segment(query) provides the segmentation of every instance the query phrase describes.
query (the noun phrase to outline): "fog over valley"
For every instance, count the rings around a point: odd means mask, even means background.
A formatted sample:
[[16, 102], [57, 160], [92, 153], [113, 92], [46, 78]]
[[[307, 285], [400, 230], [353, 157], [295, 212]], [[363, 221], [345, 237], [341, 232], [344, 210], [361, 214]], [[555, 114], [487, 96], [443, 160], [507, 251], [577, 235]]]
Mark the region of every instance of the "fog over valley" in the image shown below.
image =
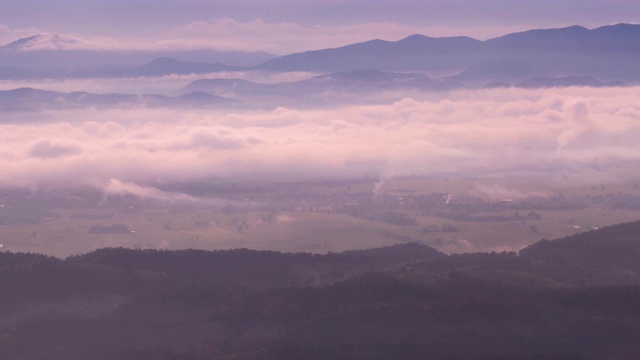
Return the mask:
[[[329, 252], [416, 241], [446, 252], [519, 250], [534, 241], [572, 234], [637, 218], [639, 108], [636, 100], [640, 25], [622, 23], [588, 28], [576, 25], [549, 29], [535, 29], [480, 39], [462, 36], [433, 37], [414, 33], [396, 40], [373, 39], [331, 48], [307, 49], [281, 56], [263, 51], [213, 48], [209, 45], [138, 46], [124, 39], [90, 45], [81, 35], [42, 32], [18, 38], [0, 47], [0, 187], [4, 193], [2, 223], [12, 226], [2, 239], [3, 249], [40, 252], [63, 256], [110, 246], [174, 249], [192, 248], [215, 249], [243, 247], [271, 250]], [[164, 213], [162, 223], [150, 216], [142, 228], [138, 222], [148, 213]], [[259, 28], [278, 29], [277, 24], [251, 23]], [[208, 28], [207, 23], [190, 24], [191, 30]], [[88, 211], [79, 224], [76, 210]], [[409, 33], [422, 27], [396, 27]], [[96, 226], [105, 230], [82, 237]], [[232, 28], [239, 23], [221, 20]]]
[[353, 179], [368, 177], [447, 175], [486, 176], [505, 174], [545, 175], [552, 171], [572, 176], [588, 170], [612, 180], [636, 175], [629, 168], [623, 175], [611, 170], [623, 163], [637, 164], [640, 109], [635, 103], [636, 87], [598, 89], [572, 87], [552, 90], [502, 89], [463, 90], [409, 97], [377, 104], [345, 105], [300, 109], [279, 106], [273, 109], [151, 109], [130, 104], [89, 109], [44, 110], [36, 112], [5, 110], [2, 115], [1, 167], [0, 183], [5, 187], [103, 186], [113, 179], [144, 185], [192, 180], [211, 180], [216, 178], [266, 180], [280, 182], [317, 179]]
[[0, 360], [125, 360], [390, 359], [635, 360], [640, 355], [640, 86], [640, 5], [637, 1], [405, 0], [212, 1], [8, 0], [0, 16]]

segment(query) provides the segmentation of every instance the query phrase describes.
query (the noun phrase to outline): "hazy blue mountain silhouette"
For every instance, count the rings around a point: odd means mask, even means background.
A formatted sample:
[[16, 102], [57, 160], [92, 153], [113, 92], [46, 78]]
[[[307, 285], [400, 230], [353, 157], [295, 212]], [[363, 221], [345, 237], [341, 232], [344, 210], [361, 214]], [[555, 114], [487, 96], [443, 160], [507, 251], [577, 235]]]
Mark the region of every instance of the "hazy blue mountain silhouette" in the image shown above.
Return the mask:
[[225, 71], [241, 71], [249, 69], [243, 66], [232, 66], [223, 64], [219, 62], [214, 63], [204, 62], [185, 62], [167, 57], [160, 57], [141, 66], [136, 67], [124, 66], [104, 66], [70, 69], [49, 69], [27, 70], [23, 68], [15, 66], [8, 66], [0, 67], [0, 79], [13, 79], [18, 80], [22, 79], [43, 78], [107, 78], [130, 77], [157, 77], [169, 75], [178, 75], [201, 74], [213, 73]]
[[200, 74], [224, 71], [245, 70], [247, 65], [256, 70], [283, 71], [311, 71], [328, 74], [352, 71], [362, 69], [373, 69], [384, 72], [427, 72], [459, 75], [449, 78], [460, 81], [480, 81], [487, 82], [522, 81], [528, 76], [552, 77], [577, 76], [592, 76], [605, 82], [612, 81], [633, 82], [640, 81], [640, 24], [617, 24], [591, 29], [579, 26], [572, 26], [556, 29], [538, 29], [514, 33], [483, 41], [467, 37], [447, 37], [437, 38], [420, 35], [412, 35], [398, 41], [373, 40], [330, 49], [323, 49], [292, 54], [280, 57], [262, 52], [228, 52], [211, 50], [159, 51], [120, 51], [72, 50], [81, 40], [57, 34], [47, 34], [30, 36], [0, 47], [0, 78], [7, 79], [82, 77], [161, 76], [171, 74]]
[[317, 79], [328, 79], [348, 81], [364, 81], [368, 82], [379, 81], [402, 80], [411, 79], [428, 79], [427, 76], [420, 74], [394, 73], [388, 72], [384, 72], [374, 69], [358, 69], [347, 72], [340, 72], [314, 77]]
[[465, 82], [466, 81], [480, 81], [489, 80], [502, 81], [518, 79], [526, 79], [539, 74], [539, 72], [525, 61], [519, 60], [505, 60], [503, 61], [494, 61], [484, 62], [474, 65], [460, 73], [456, 75], [449, 77], [451, 79]]
[[445, 90], [449, 90], [463, 87], [463, 85], [454, 81], [442, 81], [434, 79], [422, 74], [414, 73], [407, 73], [385, 72], [373, 69], [356, 69], [351, 71], [339, 72], [316, 76], [308, 79], [293, 83], [287, 83], [286, 85], [294, 88], [294, 91], [299, 91], [306, 88], [309, 91], [322, 91], [331, 90], [349, 92], [362, 92], [380, 90], [384, 91], [389, 90], [412, 89], [432, 91]]
[[183, 88], [182, 91], [189, 92], [205, 92], [216, 95], [231, 94], [235, 96], [239, 94], [250, 95], [276, 95], [278, 91], [277, 85], [265, 84], [255, 82], [242, 79], [232, 78], [234, 79], [201, 79], [194, 81]]
[[467, 64], [466, 60], [460, 56], [472, 50], [480, 50], [481, 42], [477, 40], [467, 37], [434, 38], [421, 35], [413, 35], [399, 41], [393, 42], [378, 39], [331, 49], [316, 50], [288, 55], [268, 61], [257, 66], [257, 68], [266, 70], [291, 71], [305, 70], [318, 71], [349, 71], [364, 68], [369, 68], [381, 70], [393, 70], [424, 69], [425, 66], [437, 68], [442, 67], [446, 68], [447, 64], [443, 61], [444, 57], [438, 54], [447, 54], [448, 61], [453, 61], [457, 64]]
[[567, 47], [574, 48], [589, 42], [589, 37], [591, 30], [578, 25], [557, 29], [538, 29], [509, 34], [504, 36], [487, 40], [484, 43], [493, 49], [500, 50], [506, 47], [547, 50], [554, 49], [567, 50]]
[[632, 51], [636, 53], [640, 51], [640, 25], [628, 24], [616, 24], [597, 28], [592, 30], [579, 26], [573, 26], [557, 29], [546, 29], [532, 30], [510, 34], [485, 41], [489, 46], [506, 47], [524, 49], [537, 49], [546, 51], [553, 50], [571, 50], [618, 51]]
[[67, 46], [72, 46], [80, 42], [76, 39], [59, 34], [36, 34], [30, 36], [24, 37], [3, 46], [6, 49], [19, 51], [30, 50], [40, 47], [44, 47], [50, 49], [63, 49]]
[[209, 49], [163, 50], [140, 49], [136, 50], [82, 49], [82, 45], [80, 40], [59, 34], [37, 34], [22, 38], [0, 47], [0, 66], [13, 66], [23, 68], [27, 70], [54, 70], [65, 69], [70, 70], [84, 68], [127, 67], [131, 70], [156, 59], [164, 57], [179, 59], [186, 62], [201, 62], [231, 64], [235, 66], [253, 66], [277, 56], [266, 52], [224, 51]]
[[627, 84], [617, 81], [603, 82], [591, 76], [583, 76], [575, 76], [553, 77], [533, 77], [517, 84], [518, 87], [529, 88], [558, 87], [580, 86], [587, 87], [600, 87], [623, 86]]
[[230, 66], [217, 62], [218, 63], [198, 62], [184, 62], [171, 58], [165, 57], [161, 57], [133, 70], [130, 74], [134, 76], [161, 76], [173, 74], [183, 75], [190, 74], [202, 74], [226, 71], [237, 71], [246, 70], [246, 67], [236, 66]]
[[182, 88], [183, 92], [201, 91], [216, 95], [235, 98], [250, 97], [271, 97], [284, 96], [292, 99], [312, 95], [317, 99], [321, 96], [331, 97], [331, 94], [349, 93], [354, 94], [374, 93], [378, 91], [409, 89], [417, 90], [434, 91], [448, 90], [462, 88], [463, 84], [453, 81], [442, 81], [430, 78], [422, 74], [385, 72], [373, 69], [357, 69], [349, 72], [337, 72], [324, 75], [320, 75], [294, 82], [285, 82], [273, 84], [264, 84], [241, 79], [203, 79], [197, 80]]
[[68, 93], [30, 88], [20, 88], [11, 90], [0, 90], [0, 109], [11, 109], [15, 108], [31, 110], [58, 108], [68, 108], [92, 106], [101, 107], [126, 106], [163, 107], [196, 106], [200, 107], [215, 106], [232, 103], [232, 100], [218, 96], [200, 92], [192, 92], [176, 97], [152, 94], [141, 95], [112, 93], [108, 94], [99, 94], [84, 92], [72, 92]]
[[331, 49], [318, 50], [292, 54], [267, 61], [257, 66], [258, 69], [281, 71], [315, 71], [328, 72], [349, 71], [362, 68], [370, 68], [385, 71], [461, 71], [481, 64], [519, 59], [527, 63], [544, 75], [554, 76], [567, 75], [590, 75], [613, 80], [640, 80], [640, 64], [637, 60], [640, 50], [640, 25], [626, 24], [617, 24], [590, 30], [580, 26], [573, 26], [557, 29], [529, 30], [483, 41], [465, 37], [455, 37], [435, 38], [419, 35], [413, 35], [398, 41], [374, 40]]

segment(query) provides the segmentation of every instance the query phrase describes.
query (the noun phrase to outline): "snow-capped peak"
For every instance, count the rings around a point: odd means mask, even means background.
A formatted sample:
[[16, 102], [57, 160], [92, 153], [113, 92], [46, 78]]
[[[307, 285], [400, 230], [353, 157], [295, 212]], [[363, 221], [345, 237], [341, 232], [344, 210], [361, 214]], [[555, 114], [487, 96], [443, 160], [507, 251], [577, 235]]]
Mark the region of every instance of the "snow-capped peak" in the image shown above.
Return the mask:
[[81, 45], [82, 41], [76, 38], [64, 35], [53, 33], [49, 34], [37, 34], [22, 38], [15, 41], [4, 46], [4, 48], [21, 51], [46, 50], [61, 50], [75, 48]]

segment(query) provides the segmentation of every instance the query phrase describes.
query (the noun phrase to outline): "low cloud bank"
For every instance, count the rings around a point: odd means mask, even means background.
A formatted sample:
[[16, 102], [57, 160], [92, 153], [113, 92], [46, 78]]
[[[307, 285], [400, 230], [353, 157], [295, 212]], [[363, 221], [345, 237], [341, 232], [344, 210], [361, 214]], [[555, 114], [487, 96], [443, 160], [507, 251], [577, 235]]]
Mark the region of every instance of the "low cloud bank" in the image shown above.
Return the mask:
[[[218, 199], [208, 198], [200, 198], [177, 192], [166, 192], [150, 186], [141, 186], [137, 184], [128, 182], [124, 182], [117, 179], [110, 179], [101, 190], [104, 195], [102, 202], [107, 201], [110, 197], [114, 197], [132, 195], [140, 199], [151, 200], [178, 205], [201, 205], [212, 206], [237, 205], [237, 203]], [[244, 207], [248, 204], [242, 204]]]
[[[147, 189], [147, 196], [161, 198], [168, 195], [154, 192], [145, 187], [151, 184], [219, 179], [238, 179], [279, 181], [377, 176], [381, 179], [409, 175], [457, 174], [468, 176], [511, 173], [544, 174], [577, 171], [584, 168], [614, 179], [623, 175], [615, 173], [616, 163], [640, 164], [640, 108], [635, 95], [640, 89], [634, 88], [592, 89], [588, 87], [540, 90], [508, 89], [461, 91], [431, 99], [407, 98], [387, 104], [351, 106], [321, 110], [303, 110], [280, 107], [274, 110], [219, 112], [206, 111], [150, 109], [72, 110], [30, 114], [37, 121], [25, 122], [23, 115], [2, 114], [5, 121], [0, 127], [0, 187], [42, 187], [95, 186], [112, 192], [120, 188], [135, 194]], [[635, 172], [627, 169], [623, 176], [636, 176]], [[495, 192], [501, 189], [478, 189]]]

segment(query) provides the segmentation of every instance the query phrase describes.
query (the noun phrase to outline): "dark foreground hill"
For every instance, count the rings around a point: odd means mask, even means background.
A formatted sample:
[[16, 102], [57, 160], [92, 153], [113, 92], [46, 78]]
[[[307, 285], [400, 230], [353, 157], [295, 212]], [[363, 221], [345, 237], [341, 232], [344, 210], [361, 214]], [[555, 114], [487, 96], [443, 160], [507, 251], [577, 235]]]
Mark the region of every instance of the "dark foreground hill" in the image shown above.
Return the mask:
[[415, 243], [370, 250], [321, 255], [242, 250], [208, 252], [195, 250], [172, 251], [105, 249], [63, 260], [34, 254], [0, 253], [0, 359], [209, 359], [637, 359], [640, 349], [640, 221], [607, 228], [554, 241], [543, 241], [516, 253], [487, 253], [447, 255]]

